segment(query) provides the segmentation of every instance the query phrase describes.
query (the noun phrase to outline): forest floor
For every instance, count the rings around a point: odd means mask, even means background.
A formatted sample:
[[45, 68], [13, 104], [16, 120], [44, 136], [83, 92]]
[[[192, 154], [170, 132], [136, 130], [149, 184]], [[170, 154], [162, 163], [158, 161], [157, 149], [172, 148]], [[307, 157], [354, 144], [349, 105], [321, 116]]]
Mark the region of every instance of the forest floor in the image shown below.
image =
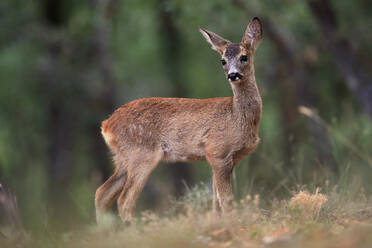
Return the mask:
[[372, 207], [371, 200], [367, 198], [362, 188], [344, 191], [337, 186], [330, 187], [308, 190], [304, 187], [299, 188], [288, 199], [280, 200], [273, 200], [265, 204], [259, 195], [249, 195], [236, 204], [233, 211], [230, 215], [217, 218], [210, 210], [211, 192], [206, 188], [199, 188], [189, 191], [183, 199], [170, 203], [171, 208], [160, 216], [150, 212], [143, 212], [135, 224], [123, 227], [118, 225], [119, 221], [117, 216], [108, 216], [103, 226], [90, 225], [84, 230], [78, 232], [66, 233], [57, 237], [55, 235], [32, 238], [29, 234], [22, 242], [9, 239], [0, 241], [0, 247], [67, 247], [71, 248], [120, 247], [130, 248], [155, 247], [217, 247], [325, 247], [345, 248], [360, 247], [372, 247]]

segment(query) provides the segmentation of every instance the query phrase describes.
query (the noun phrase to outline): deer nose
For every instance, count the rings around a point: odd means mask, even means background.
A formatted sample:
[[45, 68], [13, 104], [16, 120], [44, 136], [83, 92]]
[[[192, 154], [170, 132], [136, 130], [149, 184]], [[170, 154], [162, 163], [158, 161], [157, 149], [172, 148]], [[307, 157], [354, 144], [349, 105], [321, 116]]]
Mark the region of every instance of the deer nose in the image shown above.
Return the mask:
[[240, 73], [236, 72], [232, 73], [229, 73], [227, 77], [229, 80], [233, 81], [237, 81], [241, 79], [242, 77], [242, 75]]

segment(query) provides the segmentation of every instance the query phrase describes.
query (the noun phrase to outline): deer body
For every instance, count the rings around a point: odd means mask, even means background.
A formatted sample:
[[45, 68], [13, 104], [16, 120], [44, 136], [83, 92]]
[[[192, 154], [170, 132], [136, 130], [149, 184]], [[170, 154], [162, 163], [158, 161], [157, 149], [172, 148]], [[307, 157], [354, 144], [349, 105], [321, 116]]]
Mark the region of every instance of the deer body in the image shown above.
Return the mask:
[[[244, 39], [249, 39], [250, 44], [234, 44], [209, 31], [199, 29], [215, 50], [219, 51], [223, 58], [229, 61], [229, 66], [224, 68], [232, 87], [233, 97], [227, 97], [204, 99], [172, 98], [147, 98], [135, 100], [119, 108], [106, 120], [102, 124], [102, 134], [114, 156], [114, 161], [116, 165], [115, 173], [97, 190], [95, 200], [97, 215], [97, 221], [100, 222], [100, 218], [109, 208], [117, 196], [119, 214], [123, 221], [130, 221], [135, 207], [135, 203], [149, 176], [160, 161], [189, 161], [206, 160], [211, 164], [213, 175], [214, 203], [214, 210], [229, 211], [233, 197], [231, 190], [230, 177], [233, 168], [240, 159], [254, 150], [259, 142], [258, 132], [262, 109], [261, 99], [254, 76], [253, 53], [258, 44], [253, 44], [255, 31], [260, 31], [258, 39], [262, 34], [260, 21], [256, 17], [248, 26]], [[248, 57], [246, 61], [237, 62], [235, 59], [243, 56]], [[246, 37], [247, 31], [252, 37]]]

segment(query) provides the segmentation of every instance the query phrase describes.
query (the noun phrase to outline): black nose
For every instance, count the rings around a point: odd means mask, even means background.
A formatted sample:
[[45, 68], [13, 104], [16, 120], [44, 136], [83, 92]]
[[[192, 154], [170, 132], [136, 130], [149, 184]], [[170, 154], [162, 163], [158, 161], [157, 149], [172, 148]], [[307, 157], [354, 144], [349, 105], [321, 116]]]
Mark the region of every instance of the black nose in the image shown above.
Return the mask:
[[236, 81], [241, 79], [242, 77], [242, 75], [236, 72], [237, 73], [229, 73], [227, 78], [231, 80], [232, 81]]

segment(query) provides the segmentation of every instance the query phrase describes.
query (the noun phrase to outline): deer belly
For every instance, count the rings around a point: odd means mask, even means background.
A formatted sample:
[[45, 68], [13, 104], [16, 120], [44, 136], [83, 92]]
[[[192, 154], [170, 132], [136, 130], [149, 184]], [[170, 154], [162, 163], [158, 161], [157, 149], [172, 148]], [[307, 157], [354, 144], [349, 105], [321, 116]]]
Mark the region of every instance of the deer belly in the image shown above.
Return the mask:
[[194, 145], [185, 143], [179, 144], [181, 143], [162, 142], [161, 147], [163, 151], [163, 161], [173, 162], [182, 161], [184, 162], [189, 161], [196, 161], [205, 160], [205, 154], [204, 150], [201, 145]]

